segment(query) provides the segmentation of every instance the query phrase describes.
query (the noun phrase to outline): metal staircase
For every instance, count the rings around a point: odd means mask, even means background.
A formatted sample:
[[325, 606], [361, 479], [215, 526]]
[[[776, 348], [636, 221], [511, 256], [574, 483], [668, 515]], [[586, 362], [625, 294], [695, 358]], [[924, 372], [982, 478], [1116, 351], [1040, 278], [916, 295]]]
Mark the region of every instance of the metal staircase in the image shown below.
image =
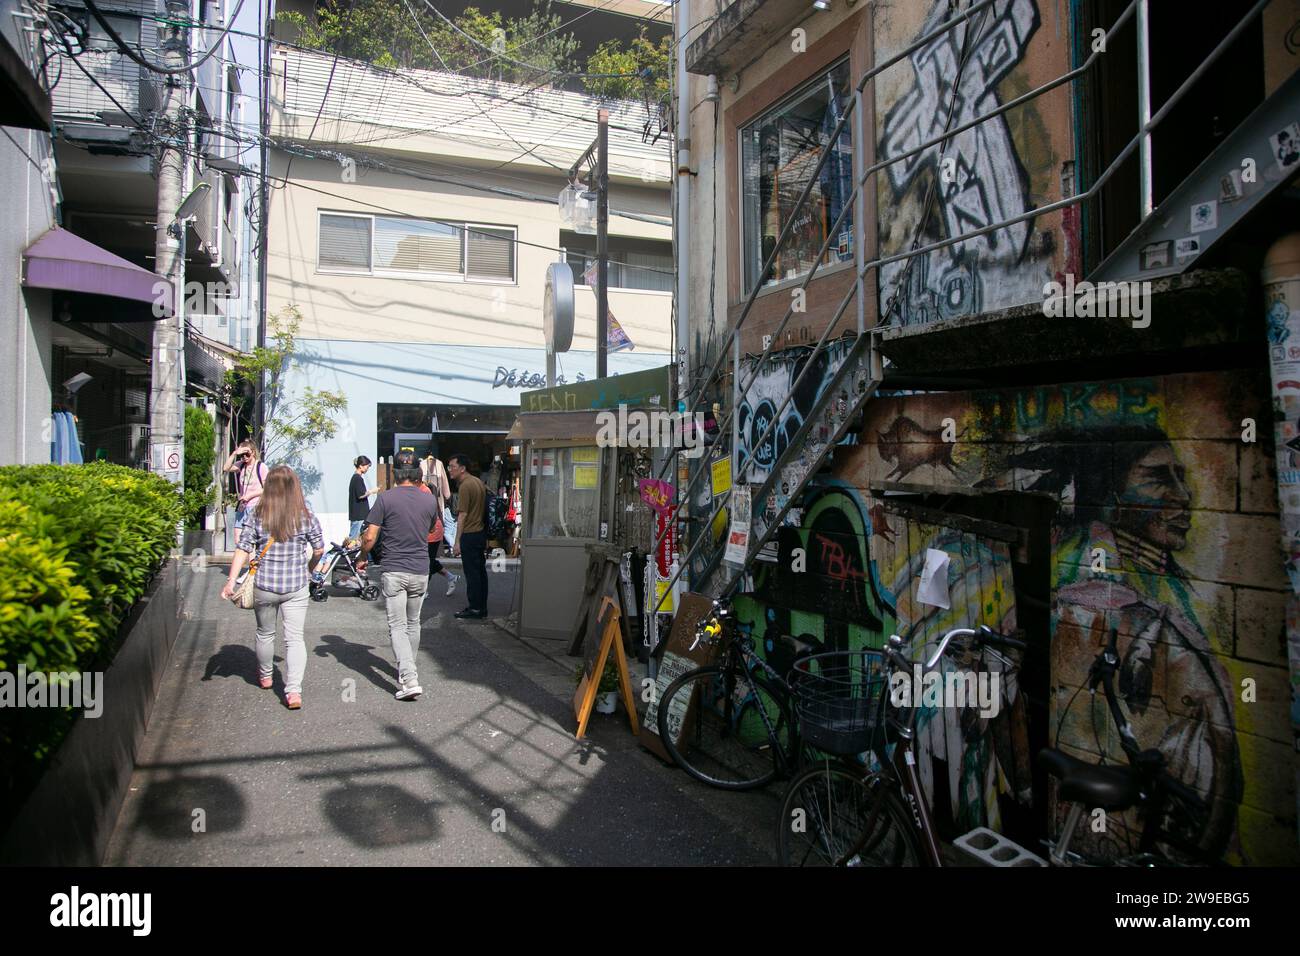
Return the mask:
[[1181, 273], [1190, 267], [1268, 197], [1288, 183], [1300, 169], [1300, 72], [1293, 74], [1220, 142], [1216, 149], [1100, 264], [1091, 281], [1147, 280]]
[[[780, 419], [851, 302], [856, 301], [857, 334], [797, 432], [779, 456], [761, 485], [753, 490], [750, 534], [743, 563], [726, 562], [720, 544], [701, 554], [714, 537], [710, 532], [732, 501], [733, 489], [713, 499], [691, 523], [698, 530], [668, 589], [689, 569], [692, 590], [714, 596], [732, 595], [883, 380], [882, 361], [876, 347], [880, 326], [865, 328], [864, 277], [870, 272], [1095, 198], [1121, 165], [1137, 151], [1143, 172], [1143, 219], [1133, 235], [1110, 256], [1091, 278], [1151, 278], [1184, 270], [1215, 240], [1291, 176], [1292, 170], [1267, 171], [1258, 144], [1300, 118], [1300, 73], [1292, 77], [1263, 104], [1152, 214], [1150, 207], [1150, 133], [1270, 1], [1258, 0], [1201, 64], [1152, 116], [1145, 83], [1139, 91], [1139, 130], [1086, 190], [1013, 217], [890, 256], [865, 261], [862, 241], [856, 242], [856, 282], [845, 294], [806, 361], [802, 371], [752, 447], [759, 448], [771, 439]], [[854, 187], [798, 289], [807, 289], [850, 209], [855, 209], [854, 229], [866, 230], [864, 195], [879, 171], [938, 146], [940, 153], [951, 138], [1082, 76], [1095, 65], [1107, 44], [1092, 44], [1092, 53], [1072, 70], [909, 149], [855, 173]], [[1259, 155], [1259, 180], [1234, 203], [1219, 203], [1219, 228], [1203, 241], [1196, 253], [1155, 267], [1141, 268], [1142, 250], [1173, 235], [1186, 236], [1188, 224], [1160, 210], [1186, 207], [1203, 195], [1215, 199], [1225, 169], [1248, 155]], [[718, 359], [686, 388], [688, 414], [701, 407], [724, 374], [724, 364], [730, 356], [731, 408], [719, 428], [719, 441], [729, 435], [740, 404], [769, 361], [795, 308], [790, 306], [748, 376], [742, 374], [738, 335], [749, 317], [761, 287], [757, 282], [719, 347]], [[947, 32], [966, 24], [962, 43], [973, 32], [977, 46], [990, 13], [996, 16], [1011, 0], [979, 0], [863, 74], [827, 143], [836, 143], [851, 117], [856, 168], [863, 156], [864, 104], [873, 78]], [[833, 150], [825, 148], [758, 275], [768, 275]], [[1135, 17], [1139, 39], [1139, 67], [1144, 72], [1148, 0], [1131, 0], [1104, 35], [1107, 43]], [[688, 513], [702, 477], [711, 473], [708, 456], [697, 460], [688, 480], [680, 488], [670, 526]], [[676, 462], [670, 456], [661, 480]]]

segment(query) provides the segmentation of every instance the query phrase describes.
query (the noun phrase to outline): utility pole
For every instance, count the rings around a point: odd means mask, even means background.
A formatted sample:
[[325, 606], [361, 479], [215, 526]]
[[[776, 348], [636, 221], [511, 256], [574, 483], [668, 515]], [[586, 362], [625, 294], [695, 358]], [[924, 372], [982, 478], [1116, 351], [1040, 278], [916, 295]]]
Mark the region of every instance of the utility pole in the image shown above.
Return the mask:
[[[165, 75], [161, 116], [164, 136], [158, 159], [155, 272], [172, 289], [173, 315], [154, 323], [153, 343], [152, 398], [150, 413], [151, 467], [178, 485], [183, 485], [184, 393], [184, 223], [180, 223], [181, 235], [178, 239], [173, 228], [182, 200], [186, 159], [182, 112], [188, 91], [189, 73]], [[189, 4], [184, 0], [165, 0], [168, 24], [160, 24], [162, 64], [171, 70], [185, 67], [188, 57], [188, 28], [177, 25], [189, 17]]]
[[[269, 203], [268, 198], [268, 171], [269, 99], [271, 64], [271, 38], [275, 22], [272, 17], [272, 0], [266, 0], [264, 27], [260, 50], [261, 68], [259, 102], [260, 176], [258, 246], [258, 322], [256, 343], [259, 349], [265, 348], [267, 321], [267, 264]], [[265, 376], [258, 381], [254, 415], [254, 435], [256, 441], [262, 442], [265, 422], [264, 392]]]
[[608, 272], [609, 259], [608, 238], [609, 203], [608, 198], [608, 110], [600, 109], [598, 113], [598, 132], [596, 148], [597, 236], [598, 283], [597, 296], [597, 378], [604, 379], [608, 374], [607, 366], [608, 350]]

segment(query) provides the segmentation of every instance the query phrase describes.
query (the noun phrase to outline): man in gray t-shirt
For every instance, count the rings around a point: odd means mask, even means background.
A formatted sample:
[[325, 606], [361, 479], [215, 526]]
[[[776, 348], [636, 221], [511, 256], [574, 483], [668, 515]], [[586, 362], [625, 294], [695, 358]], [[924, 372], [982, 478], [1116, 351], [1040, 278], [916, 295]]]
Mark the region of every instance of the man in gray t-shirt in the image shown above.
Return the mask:
[[395, 696], [400, 700], [416, 699], [423, 693], [418, 681], [416, 658], [420, 641], [420, 613], [429, 577], [428, 536], [437, 522], [437, 496], [426, 494], [420, 489], [421, 471], [413, 453], [399, 453], [394, 462], [397, 487], [381, 493], [368, 514], [362, 538], [362, 560], [358, 566], [364, 569], [365, 559], [382, 531], [383, 539], [383, 592], [386, 602], [391, 643], [398, 667], [399, 686]]

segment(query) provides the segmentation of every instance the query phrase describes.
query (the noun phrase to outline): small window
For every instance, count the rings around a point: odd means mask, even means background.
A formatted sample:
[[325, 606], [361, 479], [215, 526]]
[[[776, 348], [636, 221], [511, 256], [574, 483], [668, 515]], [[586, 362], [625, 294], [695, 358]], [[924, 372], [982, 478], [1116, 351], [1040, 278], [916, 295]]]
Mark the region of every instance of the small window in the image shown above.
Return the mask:
[[471, 278], [510, 281], [514, 280], [514, 230], [471, 226], [466, 229], [467, 253], [467, 275]]
[[369, 271], [371, 267], [371, 220], [367, 217], [345, 216], [322, 214], [320, 218], [320, 228], [318, 262], [321, 269], [340, 269]]
[[[830, 139], [850, 100], [849, 63], [845, 59], [740, 132], [743, 253], [746, 289], [806, 276], [852, 191], [853, 159], [851, 123], [846, 122], [836, 143]], [[854, 216], [851, 207], [839, 226], [822, 261], [824, 265], [853, 259]], [[766, 275], [758, 275], [784, 227], [793, 218], [795, 223]], [[832, 151], [798, 214], [794, 207], [827, 148]]]

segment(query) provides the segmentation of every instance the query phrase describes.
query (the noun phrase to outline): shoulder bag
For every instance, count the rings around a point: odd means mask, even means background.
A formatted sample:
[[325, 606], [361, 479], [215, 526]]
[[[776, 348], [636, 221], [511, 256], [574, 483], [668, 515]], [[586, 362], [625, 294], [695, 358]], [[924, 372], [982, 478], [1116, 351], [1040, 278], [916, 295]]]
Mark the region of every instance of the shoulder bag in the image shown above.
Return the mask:
[[251, 562], [249, 567], [239, 580], [231, 600], [238, 607], [242, 609], [250, 609], [254, 608], [255, 575], [258, 566], [275, 540], [271, 537], [259, 556]]

